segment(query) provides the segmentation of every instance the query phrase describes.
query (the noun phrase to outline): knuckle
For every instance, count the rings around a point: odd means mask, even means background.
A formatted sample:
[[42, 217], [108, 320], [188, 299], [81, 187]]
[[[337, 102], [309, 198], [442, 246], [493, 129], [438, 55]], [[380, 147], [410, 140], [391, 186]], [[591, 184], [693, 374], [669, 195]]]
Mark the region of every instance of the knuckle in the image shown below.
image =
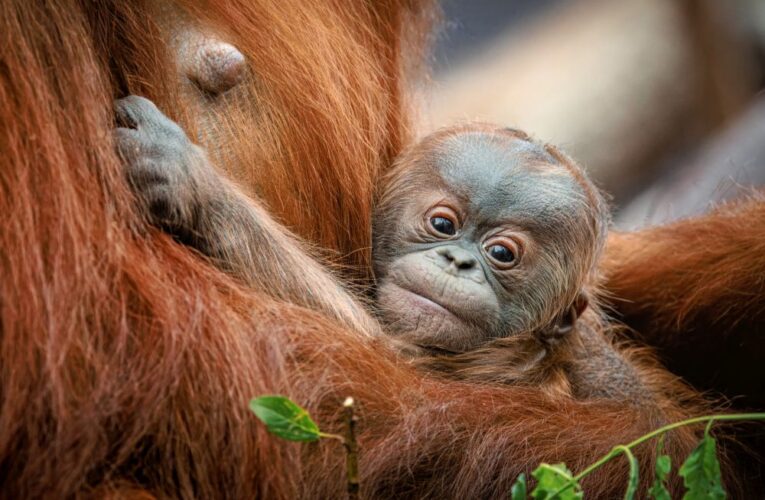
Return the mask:
[[128, 166], [132, 165], [140, 158], [142, 153], [140, 148], [136, 144], [130, 143], [122, 143], [116, 145], [117, 152], [122, 161]]
[[166, 172], [159, 168], [154, 164], [150, 162], [140, 162], [142, 163], [134, 164], [128, 171], [128, 176], [131, 182], [137, 187], [143, 189], [147, 189], [152, 186], [163, 185], [167, 185], [170, 183], [170, 179]]
[[149, 141], [161, 144], [168, 148], [184, 149], [189, 147], [190, 142], [182, 128], [167, 117], [163, 117], [153, 122], [146, 128], [145, 133]]
[[131, 128], [138, 128], [138, 125], [153, 124], [160, 122], [167, 119], [152, 101], [144, 97], [136, 95], [130, 95], [121, 99], [117, 99], [114, 103], [114, 109], [118, 119], [126, 123]]
[[130, 95], [122, 99], [130, 106], [140, 109], [151, 110], [157, 110], [156, 105], [150, 100], [142, 96], [136, 95]]

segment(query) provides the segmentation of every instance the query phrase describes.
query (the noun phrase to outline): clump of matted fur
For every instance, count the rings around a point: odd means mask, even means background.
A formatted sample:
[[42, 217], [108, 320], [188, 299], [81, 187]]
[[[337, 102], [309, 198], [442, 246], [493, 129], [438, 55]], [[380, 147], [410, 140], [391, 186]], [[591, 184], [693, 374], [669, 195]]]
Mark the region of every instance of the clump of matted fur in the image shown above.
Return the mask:
[[422, 369], [430, 370], [458, 379], [490, 384], [505, 384], [538, 388], [550, 395], [572, 397], [572, 388], [564, 367], [573, 353], [569, 345], [572, 339], [568, 338], [561, 341], [564, 345], [557, 345], [555, 349], [549, 349], [531, 334], [520, 333], [509, 337], [494, 340], [481, 347], [464, 353], [445, 355], [425, 356], [414, 359], [414, 364]]

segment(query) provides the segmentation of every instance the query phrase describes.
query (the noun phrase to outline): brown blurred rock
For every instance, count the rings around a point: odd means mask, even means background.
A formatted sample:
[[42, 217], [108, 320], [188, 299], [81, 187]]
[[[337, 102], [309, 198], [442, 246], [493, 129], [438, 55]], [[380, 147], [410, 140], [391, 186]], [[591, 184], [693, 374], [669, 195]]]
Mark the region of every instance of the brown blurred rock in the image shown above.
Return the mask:
[[765, 97], [761, 97], [753, 106], [736, 121], [706, 144], [691, 158], [670, 169], [654, 184], [620, 211], [616, 218], [617, 227], [627, 230], [659, 224], [705, 212], [716, 204], [752, 195], [758, 187], [765, 186]]

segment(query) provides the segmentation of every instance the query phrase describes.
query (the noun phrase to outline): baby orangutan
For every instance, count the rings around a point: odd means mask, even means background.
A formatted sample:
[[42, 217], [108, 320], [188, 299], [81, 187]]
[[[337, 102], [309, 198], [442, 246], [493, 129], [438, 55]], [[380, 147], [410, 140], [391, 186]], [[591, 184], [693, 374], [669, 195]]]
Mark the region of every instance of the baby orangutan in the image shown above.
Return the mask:
[[634, 370], [605, 339], [599, 314], [591, 307], [588, 289], [595, 286], [597, 260], [604, 244], [609, 218], [606, 203], [579, 167], [555, 148], [534, 143], [524, 132], [487, 125], [468, 125], [434, 132], [401, 156], [385, 181], [373, 222], [377, 309], [389, 333], [400, 341], [400, 350], [425, 367], [468, 379], [540, 386], [552, 392], [585, 397], [639, 398], [641, 385]]
[[[554, 148], [536, 144], [521, 132], [484, 125], [469, 125], [436, 132], [403, 154], [388, 177], [373, 221], [377, 306], [392, 344], [424, 368], [475, 381], [535, 385], [547, 391], [580, 397], [602, 397], [638, 401], [647, 393], [633, 367], [604, 337], [605, 324], [588, 301], [609, 218], [604, 201], [579, 168]], [[146, 99], [133, 96], [115, 102], [118, 126], [114, 140], [125, 165], [128, 179], [151, 222], [208, 256], [217, 266], [273, 296], [326, 313], [357, 332], [378, 336], [380, 327], [343, 284], [302, 251], [298, 241], [272, 221], [265, 210], [217, 173], [201, 148], [193, 144], [181, 129]]]

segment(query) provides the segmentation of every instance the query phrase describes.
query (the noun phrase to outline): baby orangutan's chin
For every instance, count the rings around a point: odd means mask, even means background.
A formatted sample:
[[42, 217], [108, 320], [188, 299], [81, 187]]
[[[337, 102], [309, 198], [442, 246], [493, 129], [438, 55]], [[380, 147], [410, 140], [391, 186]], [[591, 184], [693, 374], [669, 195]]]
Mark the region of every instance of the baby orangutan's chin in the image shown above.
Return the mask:
[[485, 340], [485, 332], [464, 320], [448, 309], [431, 299], [400, 286], [389, 280], [384, 280], [378, 287], [378, 305], [383, 322], [386, 323], [388, 331], [398, 339], [426, 349], [435, 349], [453, 352], [463, 352], [481, 345]]

